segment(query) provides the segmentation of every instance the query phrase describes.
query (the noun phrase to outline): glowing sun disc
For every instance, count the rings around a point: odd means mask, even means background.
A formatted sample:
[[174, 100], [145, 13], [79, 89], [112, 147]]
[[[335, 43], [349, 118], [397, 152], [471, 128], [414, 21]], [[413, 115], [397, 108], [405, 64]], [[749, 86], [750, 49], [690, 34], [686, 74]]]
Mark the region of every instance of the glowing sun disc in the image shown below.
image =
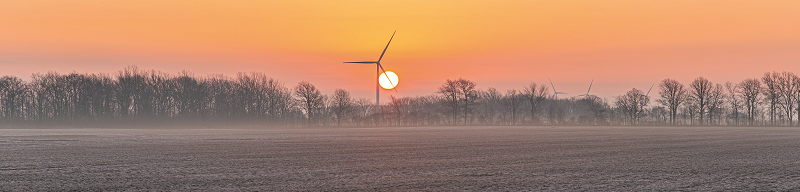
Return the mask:
[[[398, 78], [397, 74], [391, 71], [386, 71], [385, 73], [381, 73], [379, 79], [379, 83], [382, 88], [387, 89], [392, 89], [396, 87], [398, 83]], [[388, 75], [388, 79], [387, 77]], [[390, 81], [391, 79], [391, 83]]]

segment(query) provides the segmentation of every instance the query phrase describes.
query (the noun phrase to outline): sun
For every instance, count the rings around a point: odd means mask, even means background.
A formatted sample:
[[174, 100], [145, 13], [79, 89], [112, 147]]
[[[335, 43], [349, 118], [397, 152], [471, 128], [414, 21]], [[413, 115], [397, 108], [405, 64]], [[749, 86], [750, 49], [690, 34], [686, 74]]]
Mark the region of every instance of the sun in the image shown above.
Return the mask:
[[379, 83], [382, 88], [387, 89], [392, 89], [396, 87], [398, 83], [399, 80], [397, 74], [392, 71], [384, 71], [386, 72], [380, 74], [379, 79]]

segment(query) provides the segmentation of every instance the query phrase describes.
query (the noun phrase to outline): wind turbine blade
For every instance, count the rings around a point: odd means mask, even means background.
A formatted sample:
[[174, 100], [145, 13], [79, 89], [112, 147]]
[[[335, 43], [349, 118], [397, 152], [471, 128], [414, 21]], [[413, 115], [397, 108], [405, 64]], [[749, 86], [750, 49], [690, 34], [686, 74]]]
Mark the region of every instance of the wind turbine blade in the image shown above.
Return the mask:
[[586, 93], [587, 97], [589, 93], [592, 85], [593, 83], [593, 79], [592, 82], [591, 81], [590, 86], [588, 90], [587, 91], [587, 95]]
[[345, 63], [351, 63], [366, 64], [374, 64], [378, 62], [376, 61], [362, 61], [358, 62], [342, 62]]
[[576, 97], [587, 96], [588, 98], [588, 94], [580, 94], [582, 95], [577, 95], [572, 97], [572, 98]]
[[385, 48], [382, 53], [377, 62], [380, 62], [385, 53], [388, 48], [388, 47], [391, 42], [391, 39], [392, 41], [394, 34], [395, 36], [396, 31], [395, 31], [390, 39], [390, 40], [387, 44]]
[[647, 96], [649, 96], [649, 94], [652, 89], [654, 85], [655, 84], [651, 85], [651, 87], [648, 91], [646, 95]]
[[[386, 76], [386, 77], [390, 84], [393, 84], [391, 85], [395, 86], [397, 85], [393, 83], [386, 73], [386, 72], [380, 63], [377, 63], [378, 67], [384, 72], [382, 73], [387, 75]], [[396, 88], [392, 88], [397, 92], [395, 93], [399, 93]]]

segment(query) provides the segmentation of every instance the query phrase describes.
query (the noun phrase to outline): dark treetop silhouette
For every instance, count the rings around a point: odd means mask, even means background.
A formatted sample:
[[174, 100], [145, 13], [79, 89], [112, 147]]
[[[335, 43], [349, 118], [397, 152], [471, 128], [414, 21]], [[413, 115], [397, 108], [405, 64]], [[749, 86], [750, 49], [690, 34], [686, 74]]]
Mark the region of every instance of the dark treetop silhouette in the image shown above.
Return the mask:
[[56, 73], [34, 74], [30, 83], [13, 76], [0, 76], [0, 127], [103, 127], [167, 125], [201, 126], [219, 124], [245, 124], [249, 126], [418, 126], [441, 125], [693, 125], [718, 126], [797, 126], [800, 97], [800, 78], [790, 72], [770, 72], [759, 78], [750, 78], [738, 83], [726, 82], [724, 86], [701, 77], [694, 79], [688, 87], [676, 80], [666, 79], [660, 82], [654, 104], [648, 93], [635, 89], [616, 97], [612, 101], [592, 95], [562, 99], [551, 97], [547, 86], [532, 83], [521, 91], [513, 89], [503, 92], [493, 88], [479, 89], [477, 83], [466, 79], [448, 80], [432, 95], [397, 98], [392, 97], [388, 103], [381, 104], [360, 98], [351, 98], [346, 90], [338, 89], [331, 95], [324, 94], [309, 82], [302, 82], [290, 89], [279, 81], [260, 73], [240, 73], [234, 78], [221, 76], [197, 77], [187, 72], [175, 75], [154, 71], [144, 71], [132, 66], [120, 71], [113, 76], [102, 74]]

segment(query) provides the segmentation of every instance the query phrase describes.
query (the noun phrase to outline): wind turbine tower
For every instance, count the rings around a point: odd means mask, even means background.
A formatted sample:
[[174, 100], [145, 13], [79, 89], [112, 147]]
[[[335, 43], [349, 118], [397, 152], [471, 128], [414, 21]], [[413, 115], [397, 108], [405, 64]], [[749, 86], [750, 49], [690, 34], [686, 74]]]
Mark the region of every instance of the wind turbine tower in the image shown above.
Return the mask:
[[575, 97], [579, 97], [584, 96], [588, 97], [589, 95], [590, 90], [593, 83], [593, 80], [592, 80], [586, 94], [578, 95], [577, 96], [573, 96], [573, 98]]
[[554, 92], [554, 94], [552, 98], [555, 98], [553, 99], [557, 100], [557, 95], [560, 94], [567, 94], [569, 93], [561, 92], [557, 92], [553, 84], [551, 79], [549, 77], [548, 79], [550, 82]]

